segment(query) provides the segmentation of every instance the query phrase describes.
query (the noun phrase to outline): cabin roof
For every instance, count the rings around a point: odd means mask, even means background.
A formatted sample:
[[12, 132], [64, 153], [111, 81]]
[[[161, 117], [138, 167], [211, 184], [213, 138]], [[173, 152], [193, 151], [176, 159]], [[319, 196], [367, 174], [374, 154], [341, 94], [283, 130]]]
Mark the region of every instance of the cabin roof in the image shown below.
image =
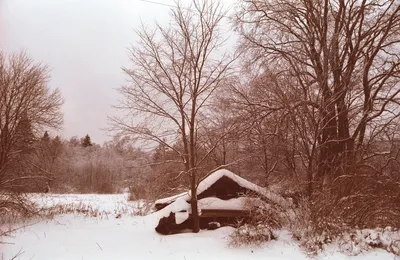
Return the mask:
[[[208, 189], [219, 180], [224, 177], [228, 178], [236, 183], [241, 187], [257, 194], [281, 205], [286, 205], [288, 202], [284, 198], [277, 194], [269, 191], [255, 184], [250, 182], [243, 178], [226, 169], [221, 169], [210, 174], [201, 180], [197, 188], [197, 196], [201, 195], [205, 191]], [[186, 201], [190, 201], [191, 195], [190, 191], [182, 193], [173, 196], [157, 200], [155, 203], [157, 205], [169, 205], [175, 201], [179, 198]]]

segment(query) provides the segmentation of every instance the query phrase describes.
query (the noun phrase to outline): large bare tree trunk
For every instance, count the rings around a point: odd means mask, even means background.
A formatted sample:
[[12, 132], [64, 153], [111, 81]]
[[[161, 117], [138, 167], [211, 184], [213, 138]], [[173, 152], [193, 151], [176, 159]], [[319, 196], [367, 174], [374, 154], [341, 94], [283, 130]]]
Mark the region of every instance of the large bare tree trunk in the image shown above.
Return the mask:
[[196, 174], [195, 170], [193, 170], [190, 175], [191, 187], [191, 208], [193, 220], [193, 232], [197, 233], [200, 229], [199, 218], [198, 206], [197, 195], [197, 183]]
[[[389, 127], [400, 114], [398, 107], [400, 64], [400, 58], [397, 53], [400, 47], [400, 2], [395, 0], [360, 1], [356, 0], [335, 1], [323, 0], [306, 0], [302, 1], [280, 0], [245, 0], [237, 17], [237, 27], [242, 36], [242, 47], [252, 57], [250, 67], [260, 66], [265, 70], [290, 78], [291, 88], [304, 93], [300, 101], [284, 93], [286, 105], [264, 106], [263, 109], [281, 113], [286, 109], [300, 117], [304, 116], [305, 109], [310, 115], [317, 114], [319, 124], [309, 136], [316, 136], [318, 141], [316, 157], [316, 173], [308, 172], [308, 181], [314, 179], [311, 175], [315, 174], [315, 183], [323, 189], [330, 189], [334, 186], [340, 186], [337, 181], [347, 176], [352, 176], [357, 170], [358, 156], [367, 139], [376, 138], [376, 134]], [[336, 190], [344, 196], [351, 191], [351, 185], [344, 189]], [[288, 82], [281, 81], [283, 89]], [[303, 106], [296, 106], [296, 103], [303, 103]]]

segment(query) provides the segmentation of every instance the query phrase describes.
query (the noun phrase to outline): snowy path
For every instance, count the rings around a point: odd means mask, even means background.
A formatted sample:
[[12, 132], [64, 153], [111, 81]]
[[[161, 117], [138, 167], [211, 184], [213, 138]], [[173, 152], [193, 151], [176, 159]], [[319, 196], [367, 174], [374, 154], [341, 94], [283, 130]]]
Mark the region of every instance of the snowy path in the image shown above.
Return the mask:
[[[296, 260], [309, 259], [290, 238], [287, 233], [282, 232], [278, 241], [269, 242], [262, 248], [229, 248], [228, 243], [228, 236], [233, 229], [227, 227], [212, 231], [202, 231], [198, 234], [191, 233], [166, 236], [159, 235], [154, 230], [158, 217], [156, 213], [145, 217], [131, 217], [125, 216], [117, 219], [110, 214], [109, 219], [87, 218], [81, 216], [67, 215], [59, 216], [52, 220], [43, 221], [19, 230], [10, 237], [6, 237], [2, 241], [10, 244], [0, 244], [0, 259], [9, 260], [21, 250], [22, 254], [14, 259], [36, 259], [40, 260], [71, 259], [83, 260], [138, 259], [159, 259], [168, 260], [177, 259], [188, 260], [221, 259], [238, 260], [249, 259]], [[317, 259], [345, 259], [358, 260], [365, 259], [369, 260], [388, 259], [392, 260], [394, 256], [382, 250], [378, 250], [365, 255], [360, 255], [356, 257], [349, 257], [335, 252], [334, 248]]]

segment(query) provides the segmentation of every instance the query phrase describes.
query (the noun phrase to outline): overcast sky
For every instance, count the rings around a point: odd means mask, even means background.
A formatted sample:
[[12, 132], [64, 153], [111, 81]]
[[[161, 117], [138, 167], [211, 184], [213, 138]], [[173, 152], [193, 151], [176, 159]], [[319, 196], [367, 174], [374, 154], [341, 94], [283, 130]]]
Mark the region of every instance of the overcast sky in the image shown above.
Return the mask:
[[[64, 114], [64, 124], [61, 134], [65, 139], [75, 135], [80, 137], [89, 134], [94, 142], [100, 144], [111, 138], [101, 129], [107, 127], [107, 115], [112, 115], [116, 113], [111, 106], [116, 104], [119, 98], [115, 89], [126, 82], [126, 76], [122, 73], [121, 66], [128, 65], [127, 47], [136, 40], [133, 29], [138, 27], [141, 21], [149, 25], [153, 24], [156, 20], [162, 23], [169, 20], [169, 7], [150, 3], [139, 0], [0, 0], [0, 48], [7, 53], [21, 50], [25, 50], [36, 60], [48, 65], [51, 70], [51, 78], [50, 87], [60, 89], [65, 101], [63, 108]], [[157, 2], [174, 5], [174, 0], [154, 0]], [[232, 7], [233, 0], [223, 1]]]

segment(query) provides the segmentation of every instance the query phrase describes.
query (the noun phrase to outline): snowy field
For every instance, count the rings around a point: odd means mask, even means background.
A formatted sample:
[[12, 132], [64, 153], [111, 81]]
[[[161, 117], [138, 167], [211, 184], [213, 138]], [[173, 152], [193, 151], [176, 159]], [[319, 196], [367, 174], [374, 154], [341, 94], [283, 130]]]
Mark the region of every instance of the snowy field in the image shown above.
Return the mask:
[[[99, 260], [122, 259], [163, 259], [167, 260], [178, 259], [186, 260], [205, 259], [227, 259], [231, 260], [256, 259], [292, 259], [310, 259], [298, 246], [287, 232], [281, 230], [278, 240], [267, 243], [261, 247], [247, 247], [235, 248], [229, 247], [229, 236], [233, 229], [226, 227], [211, 231], [202, 231], [198, 234], [191, 233], [163, 236], [156, 233], [154, 229], [163, 212], [157, 212], [144, 217], [132, 215], [138, 208], [138, 203], [127, 202], [127, 195], [49, 195], [43, 196], [35, 195], [31, 198], [45, 207], [57, 205], [69, 205], [73, 204], [79, 208], [90, 208], [97, 212], [105, 213], [95, 217], [86, 217], [75, 214], [62, 214], [50, 220], [33, 221], [24, 227], [17, 230], [10, 236], [1, 238], [0, 249], [0, 259], [36, 259], [40, 260], [55, 259]], [[338, 253], [334, 245], [315, 258], [320, 259], [342, 259], [360, 260], [397, 259], [394, 255], [382, 250], [378, 250], [352, 257]]]
[[114, 194], [110, 195], [96, 194], [34, 194], [30, 196], [32, 201], [44, 208], [48, 208], [56, 206], [60, 207], [80, 209], [84, 210], [84, 209], [101, 214], [108, 215], [116, 214], [120, 213], [126, 215], [134, 215], [137, 211], [140, 204], [136, 202], [132, 202], [128, 201], [129, 194]]

